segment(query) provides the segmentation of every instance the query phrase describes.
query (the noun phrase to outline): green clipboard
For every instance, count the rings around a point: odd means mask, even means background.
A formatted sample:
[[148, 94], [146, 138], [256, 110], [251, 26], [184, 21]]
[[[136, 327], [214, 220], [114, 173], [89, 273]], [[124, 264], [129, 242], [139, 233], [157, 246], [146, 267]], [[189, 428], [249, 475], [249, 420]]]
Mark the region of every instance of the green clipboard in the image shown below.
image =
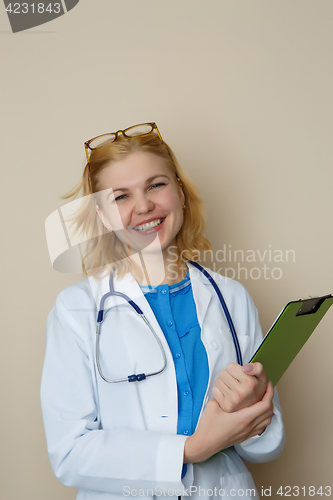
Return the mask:
[[291, 302], [287, 304], [270, 329], [264, 338], [261, 344], [249, 362], [261, 362], [267, 375], [267, 380], [271, 380], [274, 386], [275, 386], [310, 336], [333, 303], [333, 295], [329, 295], [321, 297], [313, 298]]

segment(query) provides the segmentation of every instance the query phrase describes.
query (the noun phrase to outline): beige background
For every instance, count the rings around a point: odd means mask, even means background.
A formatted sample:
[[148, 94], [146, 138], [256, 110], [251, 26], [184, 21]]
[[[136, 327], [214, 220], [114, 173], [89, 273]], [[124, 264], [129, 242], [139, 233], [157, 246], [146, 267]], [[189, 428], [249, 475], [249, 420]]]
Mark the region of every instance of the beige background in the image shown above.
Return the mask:
[[[295, 250], [295, 262], [270, 262], [267, 254], [263, 262], [241, 263], [247, 270], [280, 267], [282, 279], [273, 279], [269, 271], [258, 279], [246, 279], [244, 270], [239, 277], [256, 302], [265, 332], [287, 301], [310, 295], [333, 293], [332, 276], [332, 114], [333, 108], [332, 29], [333, 3], [329, 0], [151, 0], [97, 1], [82, 0], [69, 14], [41, 27], [12, 35], [4, 7], [0, 5], [1, 97], [2, 277], [1, 298], [2, 332], [1, 365], [1, 498], [6, 500], [73, 499], [76, 491], [60, 485], [53, 475], [47, 456], [39, 399], [39, 388], [43, 361], [45, 321], [59, 291], [80, 276], [58, 274], [51, 268], [44, 236], [45, 218], [63, 203], [57, 198], [78, 182], [84, 160], [83, 142], [95, 135], [145, 121], [156, 120], [163, 135], [198, 186], [207, 205], [207, 233], [216, 251], [225, 248], [260, 251]], [[269, 464], [249, 465], [259, 489], [272, 487], [271, 498], [278, 499], [278, 486], [332, 486], [333, 438], [331, 421], [333, 412], [332, 385], [333, 311], [329, 313], [278, 386], [288, 439], [283, 456]], [[217, 263], [217, 267], [237, 267], [238, 262]]]

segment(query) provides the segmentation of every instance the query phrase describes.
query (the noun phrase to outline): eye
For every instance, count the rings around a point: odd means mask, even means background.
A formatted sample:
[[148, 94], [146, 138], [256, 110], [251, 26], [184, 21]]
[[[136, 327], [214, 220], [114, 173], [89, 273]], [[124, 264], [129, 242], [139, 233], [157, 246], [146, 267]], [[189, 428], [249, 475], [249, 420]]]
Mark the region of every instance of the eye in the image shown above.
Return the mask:
[[149, 188], [151, 189], [155, 189], [162, 186], [165, 186], [165, 183], [157, 183], [153, 185]]
[[126, 199], [127, 195], [121, 195], [117, 197], [113, 200], [116, 202]]

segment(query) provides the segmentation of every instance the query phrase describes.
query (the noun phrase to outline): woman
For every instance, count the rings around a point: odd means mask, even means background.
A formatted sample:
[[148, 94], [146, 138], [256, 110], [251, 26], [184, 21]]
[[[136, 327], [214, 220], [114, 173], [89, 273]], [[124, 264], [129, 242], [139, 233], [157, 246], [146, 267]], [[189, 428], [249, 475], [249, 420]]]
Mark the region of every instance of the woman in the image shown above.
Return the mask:
[[[260, 364], [242, 366], [218, 296], [210, 281], [196, 266], [198, 252], [209, 249], [211, 244], [203, 237], [204, 223], [201, 201], [193, 185], [179, 166], [170, 148], [164, 143], [155, 123], [137, 126], [93, 139], [85, 144], [88, 160], [81, 182], [68, 196], [77, 196], [82, 189], [85, 202], [75, 220], [78, 232], [90, 236], [84, 258], [84, 267], [89, 277], [61, 292], [48, 320], [46, 353], [41, 392], [42, 405], [50, 460], [56, 475], [62, 483], [78, 488], [77, 499], [110, 499], [132, 496], [150, 497], [154, 496], [232, 497], [257, 496], [252, 478], [240, 458], [253, 462], [270, 461], [281, 453], [284, 442], [283, 424], [277, 397]], [[244, 361], [249, 360], [262, 338], [257, 312], [250, 297], [240, 284], [210, 272], [223, 296], [235, 327]], [[100, 334], [95, 339], [96, 317]], [[110, 286], [117, 294], [109, 295]], [[132, 374], [131, 383], [125, 379]]]

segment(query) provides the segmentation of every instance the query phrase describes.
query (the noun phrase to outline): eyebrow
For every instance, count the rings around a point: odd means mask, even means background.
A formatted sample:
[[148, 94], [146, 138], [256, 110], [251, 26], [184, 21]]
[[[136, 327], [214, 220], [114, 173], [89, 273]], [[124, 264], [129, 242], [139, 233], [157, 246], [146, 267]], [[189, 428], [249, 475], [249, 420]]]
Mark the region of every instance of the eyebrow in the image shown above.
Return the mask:
[[[169, 180], [171, 179], [166, 175], [164, 174], [158, 174], [156, 175], [155, 175], [146, 179], [145, 183], [148, 184], [150, 183], [157, 178], [164, 177]], [[108, 201], [108, 199], [111, 194], [117, 192], [115, 191], [120, 191], [124, 192], [128, 191], [128, 188], [115, 188], [108, 194], [107, 199]]]

